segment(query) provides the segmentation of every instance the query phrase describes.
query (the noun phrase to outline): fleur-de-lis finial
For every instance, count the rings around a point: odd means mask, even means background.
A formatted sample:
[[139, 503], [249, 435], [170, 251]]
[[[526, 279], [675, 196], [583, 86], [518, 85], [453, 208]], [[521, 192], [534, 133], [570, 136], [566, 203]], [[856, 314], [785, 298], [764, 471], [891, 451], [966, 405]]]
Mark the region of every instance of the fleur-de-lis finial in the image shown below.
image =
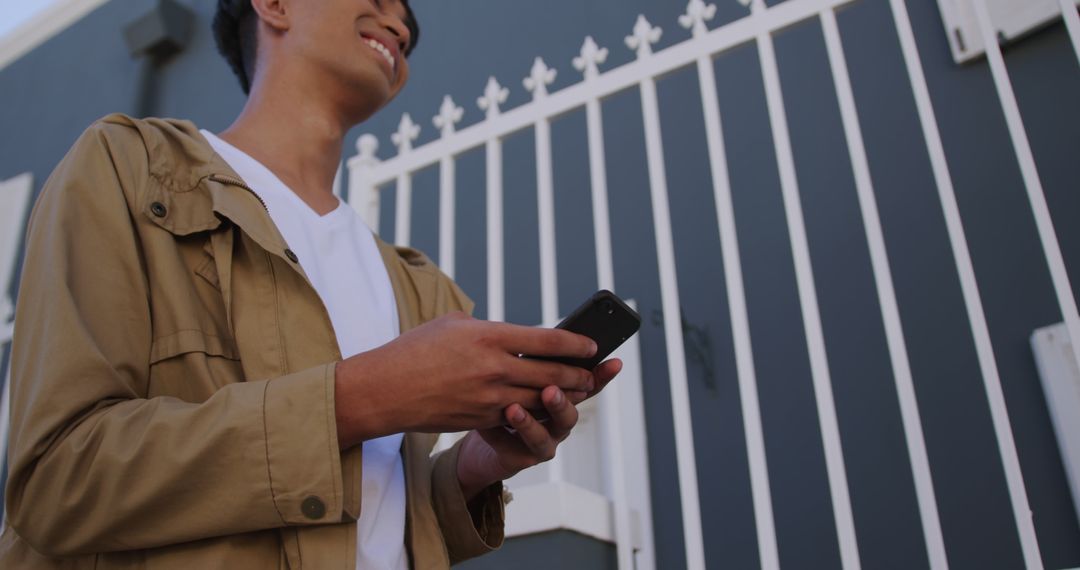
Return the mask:
[[434, 117], [433, 122], [436, 128], [440, 129], [442, 137], [447, 137], [455, 132], [455, 125], [462, 120], [464, 112], [463, 108], [457, 106], [449, 95], [444, 97], [438, 116]]
[[419, 125], [415, 124], [408, 113], [403, 114], [397, 133], [392, 134], [392, 141], [398, 148], [399, 154], [404, 154], [412, 149], [412, 142], [418, 138], [421, 129]]
[[509, 90], [502, 87], [494, 77], [490, 77], [485, 89], [484, 96], [478, 99], [478, 105], [481, 110], [486, 111], [488, 119], [497, 116], [501, 113], [500, 105], [505, 103], [509, 94]]
[[607, 48], [600, 48], [592, 37], [588, 36], [585, 40], [579, 57], [574, 58], [573, 63], [574, 67], [580, 72], [584, 73], [586, 79], [590, 79], [599, 75], [598, 67], [605, 62], [608, 56], [609, 52]]
[[377, 137], [372, 134], [363, 134], [357, 139], [356, 146], [360, 163], [367, 166], [371, 166], [380, 162], [376, 155], [379, 147], [379, 142]]
[[679, 23], [683, 27], [692, 31], [694, 37], [699, 37], [708, 32], [706, 22], [711, 20], [716, 16], [717, 6], [714, 4], [706, 4], [704, 0], [690, 0], [688, 5], [686, 14], [679, 17]]
[[625, 39], [627, 46], [631, 49], [636, 51], [639, 59], [646, 57], [652, 54], [652, 44], [659, 42], [662, 34], [661, 28], [655, 27], [646, 19], [644, 15], [639, 15], [633, 31], [633, 35], [629, 36]]
[[548, 95], [547, 86], [555, 81], [557, 75], [557, 71], [548, 67], [541, 57], [537, 57], [531, 70], [530, 76], [524, 79], [524, 85], [527, 90], [533, 93], [534, 98], [540, 98]]

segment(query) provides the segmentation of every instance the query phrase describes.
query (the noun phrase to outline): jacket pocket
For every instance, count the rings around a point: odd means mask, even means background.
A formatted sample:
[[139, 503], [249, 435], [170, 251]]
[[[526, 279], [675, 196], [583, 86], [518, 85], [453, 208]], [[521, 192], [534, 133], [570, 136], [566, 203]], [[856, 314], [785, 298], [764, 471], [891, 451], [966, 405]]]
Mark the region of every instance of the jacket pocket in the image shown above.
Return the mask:
[[174, 397], [187, 402], [200, 403], [208, 399], [218, 390], [227, 385], [244, 381], [244, 372], [235, 343], [232, 339], [207, 333], [200, 330], [183, 330], [157, 339], [152, 343], [150, 359], [150, 379], [147, 396], [151, 398], [161, 396]]
[[150, 364], [153, 365], [170, 358], [189, 353], [204, 353], [211, 356], [222, 357], [233, 360], [240, 360], [234, 341], [198, 330], [184, 330], [155, 340], [151, 346]]

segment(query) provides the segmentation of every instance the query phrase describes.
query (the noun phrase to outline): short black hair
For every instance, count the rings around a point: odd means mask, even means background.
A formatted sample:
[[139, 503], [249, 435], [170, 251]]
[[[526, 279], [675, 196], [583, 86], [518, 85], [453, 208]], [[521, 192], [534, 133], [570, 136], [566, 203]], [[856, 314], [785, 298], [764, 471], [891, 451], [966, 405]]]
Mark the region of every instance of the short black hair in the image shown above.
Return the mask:
[[[218, 0], [212, 28], [219, 53], [223, 56], [238, 79], [245, 94], [249, 94], [255, 68], [257, 44], [257, 16], [251, 4], [251, 0]], [[406, 11], [405, 24], [410, 33], [410, 42], [403, 54], [408, 57], [417, 45], [420, 33], [418, 23], [409, 5], [408, 0], [400, 0]]]

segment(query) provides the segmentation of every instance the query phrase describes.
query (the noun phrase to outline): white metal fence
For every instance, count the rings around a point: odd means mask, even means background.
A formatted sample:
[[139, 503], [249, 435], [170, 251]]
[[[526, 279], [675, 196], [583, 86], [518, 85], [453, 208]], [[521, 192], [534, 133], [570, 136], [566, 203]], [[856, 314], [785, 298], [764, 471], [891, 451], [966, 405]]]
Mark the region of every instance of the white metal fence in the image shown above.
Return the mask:
[[[774, 33], [800, 22], [818, 18], [822, 26], [870, 252], [930, 567], [936, 570], [949, 567], [904, 333], [857, 110], [835, 14], [837, 9], [856, 0], [790, 0], [768, 8], [763, 0], [737, 0], [748, 8], [748, 16], [709, 31], [717, 7], [700, 0], [691, 0], [679, 22], [691, 37], [662, 51], [652, 51], [662, 32], [641, 15], [625, 44], [637, 53], [637, 61], [600, 73], [609, 51], [588, 37], [573, 65], [584, 81], [553, 93], [547, 92], [557, 73], [538, 57], [524, 85], [534, 95], [531, 103], [503, 112], [508, 91], [492, 76], [477, 104], [487, 119], [458, 132], [455, 127], [464, 112], [447, 96], [434, 122], [442, 137], [428, 145], [412, 148], [420, 129], [406, 113], [393, 139], [398, 155], [385, 161], [377, 160], [378, 140], [367, 134], [358, 141], [358, 155], [348, 162], [350, 199], [377, 232], [381, 188], [396, 182], [395, 241], [409, 244], [413, 173], [439, 164], [439, 261], [451, 277], [455, 268], [455, 160], [464, 153], [484, 146], [487, 159], [487, 316], [498, 321], [505, 315], [503, 236], [502, 140], [529, 127], [535, 131], [543, 321], [554, 322], [558, 312], [550, 125], [556, 117], [585, 108], [599, 288], [615, 288], [601, 101], [624, 90], [640, 90], [660, 282], [687, 563], [692, 570], [706, 567], [673, 241], [656, 79], [678, 69], [696, 65], [699, 77], [745, 432], [761, 567], [775, 570], [779, 560], [746, 302], [713, 62], [719, 54], [749, 41], [757, 44], [792, 250], [842, 564], [848, 570], [861, 567], [811, 260], [773, 40]], [[1043, 568], [988, 328], [938, 126], [904, 0], [889, 0], [935, 179], [972, 332], [1026, 567]], [[988, 47], [987, 56], [1021, 170], [1064, 321], [1071, 338], [1080, 340], [1080, 318], [1018, 108], [984, 0], [972, 0]], [[1070, 0], [1060, 0], [1073, 45], [1080, 59], [1080, 21]], [[631, 567], [623, 532], [618, 534], [620, 569]], [[629, 529], [631, 513], [616, 508], [616, 523]], [[610, 403], [600, 415], [616, 415]], [[618, 473], [627, 465], [617, 463], [609, 468]]]
[[[18, 248], [22, 241], [23, 230], [30, 199], [32, 194], [32, 175], [24, 174], [9, 180], [0, 181], [0, 288], [0, 356], [1, 360], [11, 343], [14, 325], [14, 304], [9, 294], [12, 284], [18, 257]], [[4, 463], [9, 425], [10, 397], [10, 366], [4, 366], [3, 382], [0, 386], [0, 467]], [[3, 527], [3, 509], [0, 507], [0, 528]]]

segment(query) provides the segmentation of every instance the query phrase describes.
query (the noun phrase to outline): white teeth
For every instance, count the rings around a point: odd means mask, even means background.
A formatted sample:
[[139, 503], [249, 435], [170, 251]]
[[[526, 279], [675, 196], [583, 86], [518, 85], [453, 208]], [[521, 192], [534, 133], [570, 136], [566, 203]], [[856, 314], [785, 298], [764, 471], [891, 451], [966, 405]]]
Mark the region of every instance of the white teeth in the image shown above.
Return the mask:
[[396, 68], [396, 63], [392, 54], [386, 46], [379, 42], [373, 39], [365, 38], [366, 44], [368, 45], [380, 53], [388, 62], [392, 70]]

